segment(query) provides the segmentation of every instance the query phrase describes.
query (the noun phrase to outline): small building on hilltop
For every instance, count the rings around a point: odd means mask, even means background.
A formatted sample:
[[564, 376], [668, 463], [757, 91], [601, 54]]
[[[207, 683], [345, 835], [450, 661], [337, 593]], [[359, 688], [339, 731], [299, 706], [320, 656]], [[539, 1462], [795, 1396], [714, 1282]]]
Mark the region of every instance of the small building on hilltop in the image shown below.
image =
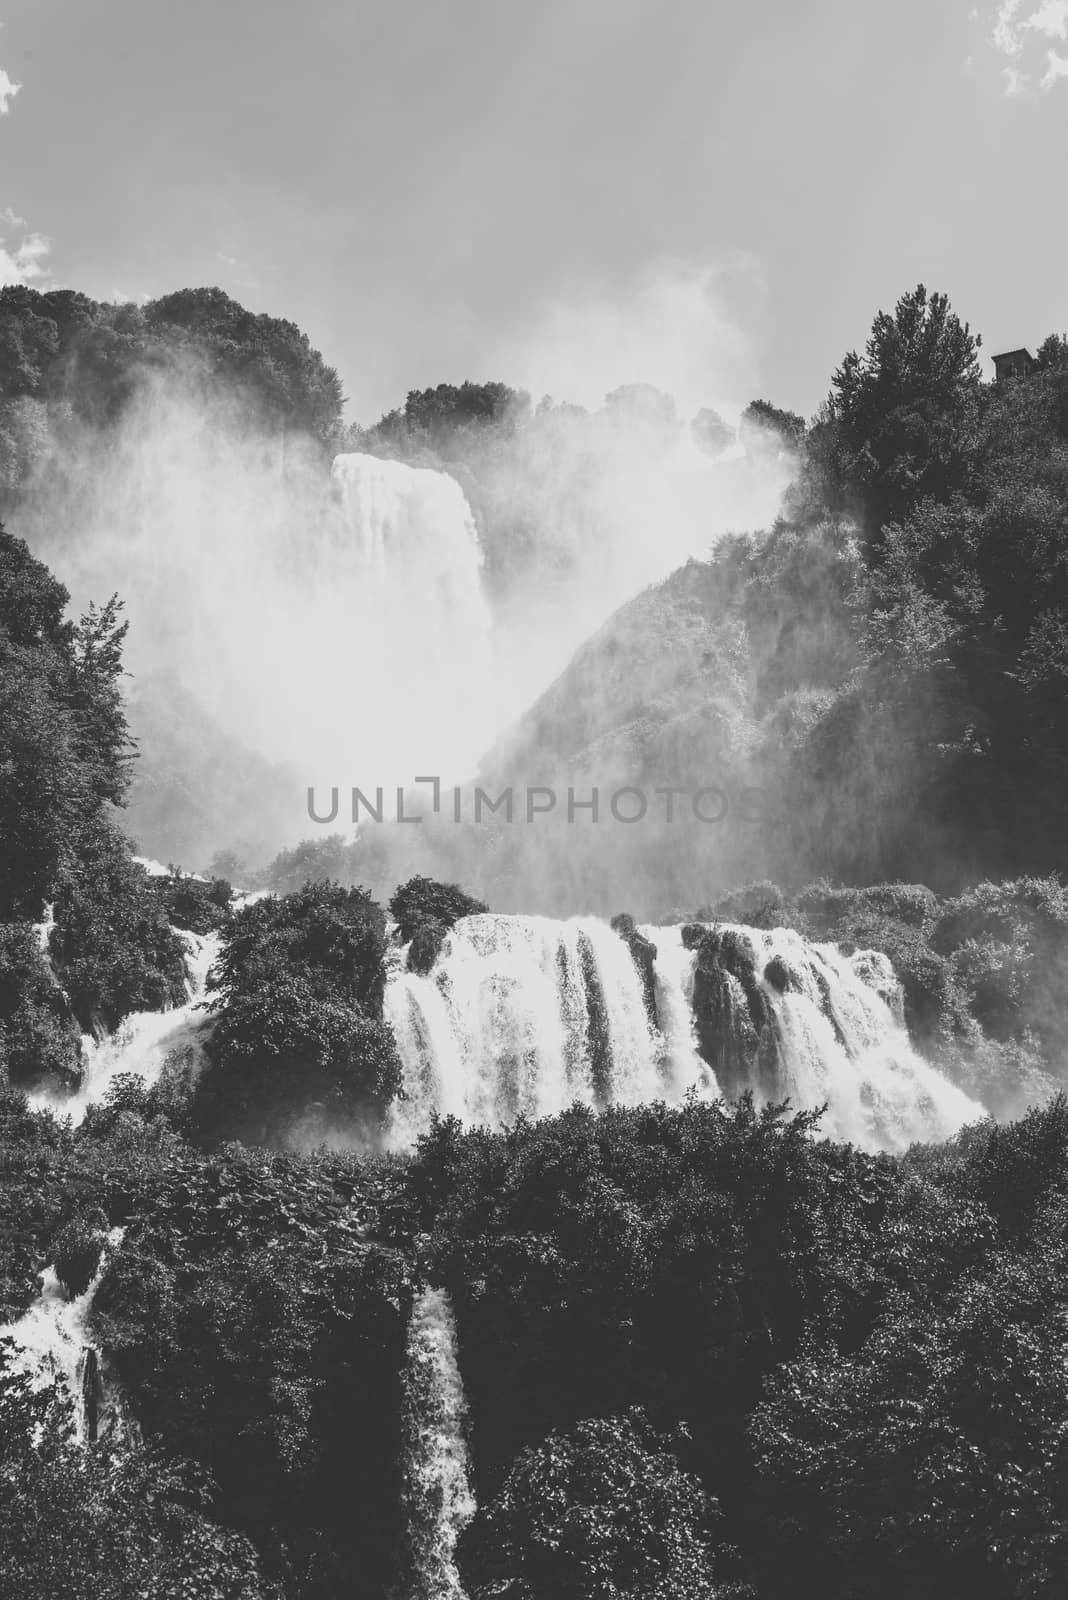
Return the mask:
[[1027, 349], [1023, 348], [992, 356], [995, 370], [995, 383], [1010, 379], [1030, 377], [1035, 370], [1037, 363], [1035, 359]]

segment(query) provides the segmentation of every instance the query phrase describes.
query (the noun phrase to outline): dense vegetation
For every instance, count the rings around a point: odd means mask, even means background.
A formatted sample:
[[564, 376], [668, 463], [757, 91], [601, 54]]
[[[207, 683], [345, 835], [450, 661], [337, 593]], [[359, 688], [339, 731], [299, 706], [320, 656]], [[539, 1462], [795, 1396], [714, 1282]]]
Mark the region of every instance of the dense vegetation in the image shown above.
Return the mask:
[[414, 1286], [430, 1275], [450, 1288], [458, 1319], [479, 1512], [461, 1543], [460, 1564], [472, 1596], [784, 1596], [807, 1592], [885, 1600], [904, 1591], [1026, 1598], [1056, 1592], [1068, 1576], [1061, 1438], [1068, 1421], [1064, 1364], [1068, 1110], [1062, 1098], [1009, 1127], [979, 1126], [949, 1145], [895, 1160], [812, 1139], [813, 1118], [751, 1106], [572, 1113], [497, 1135], [438, 1124], [410, 1162], [371, 1163], [347, 1156], [274, 1156], [233, 1146], [211, 1155], [190, 1147], [158, 1107], [125, 1091], [75, 1133], [25, 1111], [12, 1090], [1, 1100], [6, 1239], [22, 1238], [21, 1267], [7, 1266], [11, 1309], [30, 1299], [33, 1267], [97, 1244], [102, 1223], [126, 1228], [96, 1297], [95, 1326], [153, 1448], [113, 1463], [114, 1446], [26, 1445], [31, 1398], [14, 1374], [2, 1380], [5, 1468], [0, 1474], [0, 1573], [34, 1596], [23, 1530], [34, 1506], [47, 1531], [51, 1580], [75, 1593], [98, 1561], [119, 1600], [137, 1595], [142, 1549], [178, 1551], [189, 1526], [191, 1594], [316, 1596], [385, 1595], [406, 1564], [401, 1419], [406, 1319]]
[[199, 1088], [196, 1113], [198, 1124], [212, 1138], [238, 1136], [263, 1143], [299, 1135], [313, 1145], [328, 1136], [358, 1138], [365, 1125], [374, 1128], [400, 1087], [400, 1069], [392, 1036], [381, 1017], [386, 942], [384, 912], [364, 891], [320, 883], [280, 899], [259, 899], [236, 913], [224, 933], [221, 953], [211, 979], [217, 1018], [210, 1045], [212, 1066]]
[[152, 381], [162, 376], [176, 379], [201, 398], [227, 390], [239, 396], [246, 415], [267, 427], [299, 430], [329, 446], [338, 437], [343, 399], [338, 377], [292, 322], [249, 312], [217, 288], [182, 290], [143, 305], [99, 303], [74, 290], [39, 291], [21, 286], [0, 288], [0, 511], [10, 511], [32, 487], [38, 464], [61, 451], [83, 431], [111, 428]]
[[[8, 1069], [16, 1081], [76, 1078], [80, 1070], [77, 1021], [83, 1031], [111, 1029], [130, 1011], [161, 1007], [185, 995], [184, 949], [146, 872], [130, 858], [129, 845], [115, 827], [115, 808], [123, 803], [128, 784], [131, 750], [121, 693], [123, 622], [115, 599], [74, 623], [65, 619], [68, 594], [24, 544], [0, 529], [0, 915], [0, 1037], [7, 1036]], [[50, 943], [48, 962], [30, 925], [43, 920], [51, 902], [60, 924]]]

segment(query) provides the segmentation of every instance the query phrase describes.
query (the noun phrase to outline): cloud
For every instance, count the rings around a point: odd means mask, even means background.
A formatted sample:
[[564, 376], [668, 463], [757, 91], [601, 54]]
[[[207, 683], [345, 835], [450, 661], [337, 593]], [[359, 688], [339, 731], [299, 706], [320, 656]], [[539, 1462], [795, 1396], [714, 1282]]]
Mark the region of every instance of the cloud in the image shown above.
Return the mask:
[[[29, 283], [48, 275], [46, 262], [50, 249], [50, 240], [38, 233], [30, 233], [16, 244], [0, 241], [0, 287]], [[10, 225], [13, 219], [11, 212], [4, 212], [1, 219]]]
[[1021, 53], [1023, 47], [1020, 24], [1016, 21], [1023, 0], [1004, 0], [998, 10], [992, 37], [995, 48], [1004, 54], [1014, 56]]
[[[1024, 64], [1023, 59], [1033, 35], [1049, 40], [1068, 40], [1068, 0], [1042, 0], [1042, 4], [1028, 14], [1023, 14], [1023, 0], [1002, 0], [996, 14], [991, 40], [996, 50], [1020, 65], [1010, 65], [1002, 70], [1006, 96], [1018, 97], [1031, 93], [1036, 62]], [[1049, 92], [1059, 79], [1068, 77], [1068, 59], [1053, 50], [1046, 50], [1046, 71], [1037, 84], [1042, 93]]]
[[19, 92], [22, 86], [17, 83], [13, 82], [5, 70], [0, 67], [0, 115], [8, 115], [10, 108], [10, 102]]
[[1068, 0], [1044, 0], [1043, 5], [1023, 24], [1027, 28], [1041, 33], [1049, 38], [1068, 39]]
[[1040, 87], [1047, 92], [1051, 89], [1059, 78], [1068, 78], [1068, 57], [1060, 55], [1051, 49], [1048, 53], [1047, 70], [1041, 81]]

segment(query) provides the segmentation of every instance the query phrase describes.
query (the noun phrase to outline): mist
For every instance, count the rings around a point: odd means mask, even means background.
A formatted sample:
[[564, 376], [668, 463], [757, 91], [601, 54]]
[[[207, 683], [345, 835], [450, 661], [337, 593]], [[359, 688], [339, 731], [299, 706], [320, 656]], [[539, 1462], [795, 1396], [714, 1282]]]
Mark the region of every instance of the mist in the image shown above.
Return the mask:
[[[727, 316], [705, 281], [667, 276], [634, 304], [554, 313], [556, 333], [534, 331], [546, 377], [570, 383], [581, 396], [630, 372], [593, 410], [571, 404], [569, 393], [541, 401], [473, 484], [461, 465], [449, 474], [355, 451], [337, 458], [308, 436], [268, 430], [237, 391], [214, 388], [176, 362], [144, 377], [135, 402], [107, 432], [72, 427], [39, 463], [14, 525], [70, 588], [75, 609], [118, 592], [126, 607], [133, 726], [143, 745], [131, 819], [144, 850], [198, 867], [237, 841], [258, 854], [316, 832], [304, 803], [308, 786], [391, 790], [426, 772], [457, 783], [474, 774], [484, 753], [562, 670], [575, 650], [616, 608], [692, 556], [706, 556], [723, 534], [769, 524], [795, 465], [775, 444], [737, 438], [743, 334], [721, 337]], [[190, 744], [174, 746], [174, 723], [194, 717], [200, 707], [213, 749], [230, 740], [234, 757], [172, 781], [151, 770], [157, 748], [179, 767]], [[675, 380], [692, 408], [701, 392], [706, 404], [686, 413], [662, 384]], [[536, 354], [516, 352], [520, 376], [540, 375]], [[703, 392], [695, 386], [694, 352], [707, 379]], [[589, 331], [587, 373], [579, 329]], [[717, 344], [724, 355], [718, 377], [712, 359]]]

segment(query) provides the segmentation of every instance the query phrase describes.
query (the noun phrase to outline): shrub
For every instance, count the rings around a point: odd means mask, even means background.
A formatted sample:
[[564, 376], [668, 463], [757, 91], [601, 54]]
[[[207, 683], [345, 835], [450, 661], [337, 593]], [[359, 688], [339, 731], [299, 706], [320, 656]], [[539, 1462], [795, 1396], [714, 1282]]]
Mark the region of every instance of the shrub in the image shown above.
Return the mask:
[[80, 1035], [67, 999], [57, 982], [40, 947], [34, 927], [24, 924], [0, 925], [0, 1059], [5, 1059], [12, 1082], [33, 1085], [52, 1079], [58, 1086], [70, 1088], [81, 1076]]
[[389, 903], [389, 909], [397, 924], [402, 941], [410, 944], [408, 960], [411, 970], [422, 973], [429, 971], [437, 957], [449, 929], [462, 917], [488, 912], [488, 906], [468, 895], [456, 883], [443, 883], [421, 876], [415, 876], [397, 888]]
[[57, 895], [51, 948], [56, 971], [67, 992], [77, 1018], [86, 1031], [115, 1028], [131, 1012], [157, 1010], [183, 1003], [187, 995], [184, 946], [169, 924], [147, 871], [131, 857], [127, 841], [106, 823], [85, 829], [76, 866]]
[[107, 1241], [107, 1219], [102, 1211], [95, 1209], [87, 1213], [75, 1216], [60, 1229], [53, 1242], [54, 1264], [56, 1275], [70, 1300], [86, 1291], [99, 1267]]
[[552, 1433], [539, 1447], [525, 1451], [511, 1468], [498, 1495], [478, 1516], [461, 1542], [461, 1562], [471, 1576], [474, 1600], [506, 1594], [513, 1600], [706, 1600], [747, 1591], [722, 1585], [717, 1575], [725, 1562], [719, 1546], [719, 1512], [696, 1478], [682, 1469], [674, 1452], [685, 1439], [655, 1432], [639, 1410], [624, 1415], [582, 1422], [568, 1433]]
[[183, 875], [180, 869], [166, 876], [153, 878], [153, 885], [168, 920], [175, 926], [202, 935], [218, 930], [228, 919], [233, 892], [230, 883], [219, 876], [207, 882], [189, 875]]

